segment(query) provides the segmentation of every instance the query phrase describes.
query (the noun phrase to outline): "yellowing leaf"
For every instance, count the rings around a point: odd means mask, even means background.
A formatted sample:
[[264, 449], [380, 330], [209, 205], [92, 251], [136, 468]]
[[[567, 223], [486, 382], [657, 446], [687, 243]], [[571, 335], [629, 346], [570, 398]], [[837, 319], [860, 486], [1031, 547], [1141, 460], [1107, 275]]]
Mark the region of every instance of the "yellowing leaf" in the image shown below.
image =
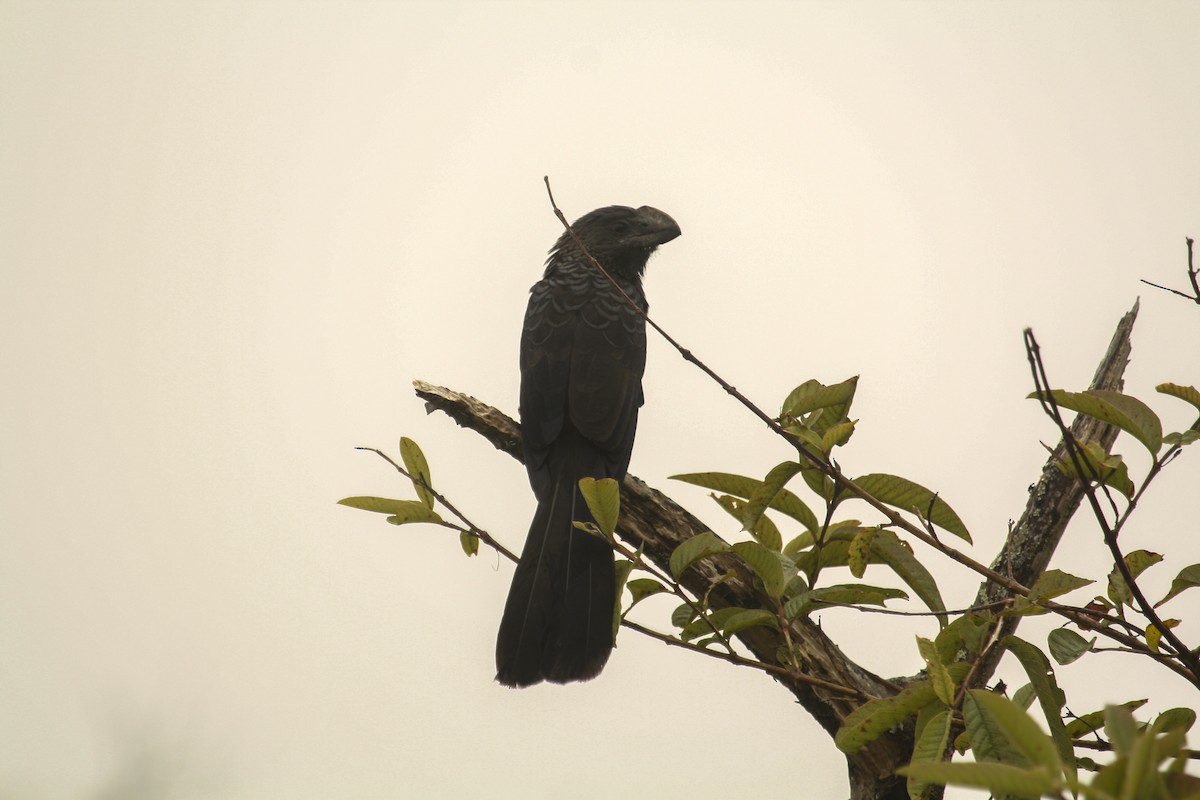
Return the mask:
[[386, 520], [393, 524], [403, 524], [417, 522], [441, 522], [442, 518], [435, 512], [431, 510], [421, 501], [409, 500], [399, 500], [368, 496], [357, 496], [339, 500], [338, 504], [362, 510], [391, 515]]
[[595, 479], [588, 476], [579, 480], [579, 489], [600, 531], [606, 536], [611, 537], [615, 531], [620, 509], [619, 483], [611, 478]]
[[[1163, 632], [1155, 625], [1149, 625], [1146, 629], [1146, 641], [1151, 650], [1158, 652]], [[1162, 624], [1168, 629], [1176, 628], [1180, 623], [1180, 619], [1165, 619]]]
[[430, 491], [433, 485], [429, 466], [423, 453], [416, 442], [404, 436], [400, 441], [400, 452], [404, 465], [410, 476], [419, 499], [430, 509], [434, 508], [435, 499]]

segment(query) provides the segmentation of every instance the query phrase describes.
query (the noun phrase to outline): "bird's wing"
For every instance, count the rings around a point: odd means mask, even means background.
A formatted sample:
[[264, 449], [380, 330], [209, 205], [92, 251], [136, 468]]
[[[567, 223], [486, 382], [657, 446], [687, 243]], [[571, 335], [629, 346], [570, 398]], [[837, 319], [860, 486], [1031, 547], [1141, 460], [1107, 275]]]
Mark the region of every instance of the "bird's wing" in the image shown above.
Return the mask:
[[574, 271], [570, 274], [545, 278], [533, 288], [524, 324], [521, 348], [521, 413], [527, 466], [532, 477], [543, 469], [550, 445], [560, 437], [567, 423], [603, 454], [607, 473], [622, 477], [628, 465], [636, 427], [637, 411], [642, 402], [641, 379], [644, 371], [646, 344], [643, 319], [606, 284], [598, 286], [586, 271]]
[[618, 477], [624, 475], [632, 448], [638, 409], [642, 403], [641, 382], [645, 368], [646, 344], [644, 321], [611, 287], [605, 285], [594, 292], [591, 302], [581, 308], [574, 339], [568, 401], [571, 421], [583, 436], [615, 460], [613, 467]]

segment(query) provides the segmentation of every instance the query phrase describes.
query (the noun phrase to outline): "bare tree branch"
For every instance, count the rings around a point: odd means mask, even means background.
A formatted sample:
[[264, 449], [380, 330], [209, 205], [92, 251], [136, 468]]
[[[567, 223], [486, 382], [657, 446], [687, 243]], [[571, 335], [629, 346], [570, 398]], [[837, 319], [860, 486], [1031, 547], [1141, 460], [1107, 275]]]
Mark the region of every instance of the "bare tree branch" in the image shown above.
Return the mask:
[[[784, 428], [780, 421], [769, 415], [681, 344], [650, 318], [646, 311], [635, 304], [587, 249], [555, 202], [547, 175], [544, 180], [554, 213], [591, 265], [600, 272], [617, 291], [624, 301], [689, 362], [697, 367], [767, 426], [791, 445], [802, 459], [813, 465], [833, 481], [836, 492], [844, 491], [864, 501], [887, 519], [890, 526], [903, 531], [955, 561], [1017, 594], [1028, 594], [1028, 588], [1002, 573], [990, 569], [964, 553], [940, 541], [936, 535], [917, 525], [863, 489], [842, 473], [836, 465]], [[931, 513], [935, 497], [926, 513]]]
[[[790, 623], [788, 636], [768, 627], [747, 628], [736, 636], [756, 658], [767, 664], [778, 664], [777, 654], [790, 643], [806, 673], [802, 677], [786, 669], [770, 671], [831, 736], [846, 717], [866, 698], [888, 696], [916, 678], [883, 679], [847, 658], [813, 621], [802, 617]], [[991, 567], [979, 571], [1002, 580], [987, 580], [981, 588], [973, 606], [995, 606], [1009, 602], [1014, 594], [1027, 594], [1027, 587], [1045, 570], [1067, 524], [1084, 496], [1078, 483], [1061, 472], [1054, 463], [1063, 453], [1057, 449], [1045, 466], [1025, 511]], [[656, 490], [630, 474], [622, 485], [622, 513], [617, 532], [623, 539], [642, 549], [648, 558], [665, 569], [676, 546], [709, 527]], [[887, 780], [912, 755], [912, 720], [848, 757], [854, 800], [888, 800], [906, 797], [903, 780]], [[500, 411], [474, 398], [416, 380], [413, 385], [429, 411], [438, 410], [487, 439], [498, 449], [519, 460], [523, 458], [519, 425]], [[680, 577], [680, 582], [697, 596], [708, 596], [714, 609], [729, 607], [766, 607], [745, 564], [731, 554], [698, 561]], [[1130, 350], [1129, 342], [1137, 306], [1122, 319], [1093, 381], [1093, 387], [1119, 389]], [[1077, 437], [1111, 443], [1117, 433], [1108, 426], [1081, 415], [1072, 430]], [[1002, 652], [1000, 648], [990, 648], [976, 665], [974, 682], [981, 685], [990, 677]], [[1088, 615], [1061, 606], [1055, 610], [1073, 619], [1088, 621]], [[1112, 635], [1125, 646], [1138, 646], [1138, 639], [1124, 634]], [[1005, 618], [999, 636], [1014, 629], [1019, 618]]]
[[[813, 621], [803, 618], [791, 622], [789, 635], [809, 679], [775, 671], [771, 673], [832, 737], [848, 714], [868, 698], [889, 696], [898, 690], [898, 684], [876, 675], [847, 658]], [[617, 530], [621, 538], [643, 549], [645, 556], [666, 569], [672, 552], [681, 542], [711, 529], [686, 510], [633, 475], [627, 475], [621, 488], [622, 511]], [[912, 720], [899, 728], [897, 736], [882, 737], [848, 757], [854, 800], [901, 800], [906, 797], [903, 779], [894, 778], [894, 770], [910, 758], [912, 745]], [[415, 393], [426, 402], [427, 411], [442, 411], [462, 426], [479, 433], [501, 451], [521, 461], [522, 453], [519, 425], [502, 412], [474, 398], [443, 387], [414, 380]], [[684, 572], [679, 581], [697, 596], [708, 596], [712, 608], [765, 606], [766, 598], [755, 588], [752, 574], [736, 555], [728, 554], [699, 560]], [[778, 664], [778, 652], [788, 644], [780, 631], [765, 627], [754, 627], [738, 632], [737, 637], [760, 662]]]

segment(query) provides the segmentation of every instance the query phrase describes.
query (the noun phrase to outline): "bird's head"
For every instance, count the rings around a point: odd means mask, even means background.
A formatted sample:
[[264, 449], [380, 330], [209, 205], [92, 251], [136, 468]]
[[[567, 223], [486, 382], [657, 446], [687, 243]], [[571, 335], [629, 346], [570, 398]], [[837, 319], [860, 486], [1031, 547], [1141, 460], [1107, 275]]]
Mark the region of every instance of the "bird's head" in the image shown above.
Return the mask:
[[[610, 206], [591, 211], [580, 218], [571, 226], [589, 252], [608, 270], [631, 278], [642, 274], [649, 256], [660, 245], [682, 235], [679, 226], [670, 216], [659, 210], [648, 206], [637, 208], [622, 206]], [[564, 231], [551, 252], [551, 261], [570, 255], [578, 255], [578, 247], [568, 232]]]

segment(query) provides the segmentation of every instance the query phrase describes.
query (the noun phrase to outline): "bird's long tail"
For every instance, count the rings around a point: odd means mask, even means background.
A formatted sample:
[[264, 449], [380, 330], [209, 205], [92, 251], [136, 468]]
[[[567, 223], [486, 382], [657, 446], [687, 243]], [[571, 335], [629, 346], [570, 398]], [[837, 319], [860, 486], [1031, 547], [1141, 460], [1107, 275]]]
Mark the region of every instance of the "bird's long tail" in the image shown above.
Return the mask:
[[552, 490], [538, 504], [508, 595], [497, 639], [497, 680], [506, 686], [523, 687], [546, 680], [557, 683], [588, 680], [600, 674], [613, 648], [613, 620], [615, 597], [615, 576], [613, 550], [603, 539], [574, 527], [573, 521], [590, 522], [594, 521], [572, 477], [559, 476]]

